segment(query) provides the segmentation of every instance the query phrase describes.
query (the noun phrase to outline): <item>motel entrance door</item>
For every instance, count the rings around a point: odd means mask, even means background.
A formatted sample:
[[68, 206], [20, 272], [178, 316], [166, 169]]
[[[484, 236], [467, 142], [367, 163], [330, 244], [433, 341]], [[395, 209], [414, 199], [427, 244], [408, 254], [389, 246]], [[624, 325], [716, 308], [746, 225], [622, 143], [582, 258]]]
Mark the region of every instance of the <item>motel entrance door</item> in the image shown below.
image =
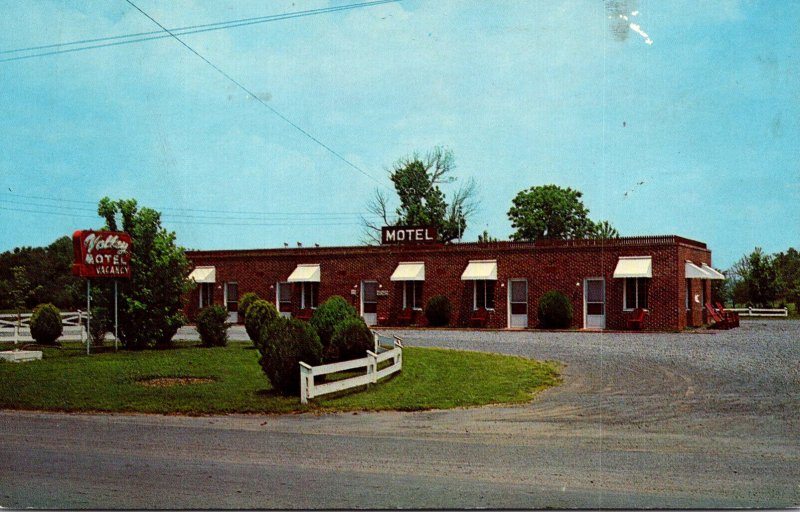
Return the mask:
[[377, 295], [378, 283], [375, 281], [362, 281], [361, 286], [361, 315], [364, 321], [369, 326], [377, 325]]
[[584, 328], [605, 329], [606, 324], [605, 307], [605, 283], [603, 278], [590, 278], [584, 280]]
[[528, 293], [527, 280], [521, 279], [513, 279], [509, 281], [508, 293], [509, 305], [509, 328], [528, 328]]

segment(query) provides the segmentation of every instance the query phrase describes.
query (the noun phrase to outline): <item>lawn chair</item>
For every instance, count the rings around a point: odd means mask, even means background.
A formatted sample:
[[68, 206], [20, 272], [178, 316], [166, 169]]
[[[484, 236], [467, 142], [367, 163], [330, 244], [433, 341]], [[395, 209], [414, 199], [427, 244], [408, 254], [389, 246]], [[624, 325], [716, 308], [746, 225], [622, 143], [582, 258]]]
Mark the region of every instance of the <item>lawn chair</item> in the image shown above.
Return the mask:
[[307, 308], [299, 311], [295, 318], [305, 321], [310, 321], [310, 320], [313, 315], [313, 311], [311, 308]]
[[488, 321], [489, 313], [485, 308], [481, 308], [474, 311], [470, 319], [470, 327], [485, 327]]
[[723, 306], [720, 302], [716, 302], [716, 306], [719, 313], [729, 324], [732, 327], [739, 327], [739, 315], [737, 312], [729, 311], [725, 310]]
[[398, 324], [403, 325], [410, 325], [413, 320], [413, 310], [410, 308], [406, 308], [401, 310], [397, 317]]
[[626, 329], [631, 330], [641, 330], [646, 313], [646, 310], [642, 308], [636, 308], [628, 318], [626, 318]]
[[709, 316], [713, 319], [714, 323], [710, 327], [714, 329], [730, 329], [731, 327], [730, 323], [726, 319], [719, 315], [710, 303], [706, 302], [705, 306]]

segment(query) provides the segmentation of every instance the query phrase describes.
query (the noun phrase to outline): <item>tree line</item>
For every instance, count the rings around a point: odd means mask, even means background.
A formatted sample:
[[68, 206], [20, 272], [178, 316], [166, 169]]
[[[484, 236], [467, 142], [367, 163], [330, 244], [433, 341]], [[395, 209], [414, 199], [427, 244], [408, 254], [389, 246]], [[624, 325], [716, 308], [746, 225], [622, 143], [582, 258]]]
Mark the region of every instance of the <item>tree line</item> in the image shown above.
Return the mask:
[[783, 307], [792, 302], [797, 307], [800, 302], [800, 252], [791, 247], [785, 252], [766, 254], [760, 247], [756, 247], [751, 253], [743, 256], [726, 272], [727, 279], [718, 283], [716, 292], [719, 297], [732, 304], [759, 307], [768, 307], [776, 305]]

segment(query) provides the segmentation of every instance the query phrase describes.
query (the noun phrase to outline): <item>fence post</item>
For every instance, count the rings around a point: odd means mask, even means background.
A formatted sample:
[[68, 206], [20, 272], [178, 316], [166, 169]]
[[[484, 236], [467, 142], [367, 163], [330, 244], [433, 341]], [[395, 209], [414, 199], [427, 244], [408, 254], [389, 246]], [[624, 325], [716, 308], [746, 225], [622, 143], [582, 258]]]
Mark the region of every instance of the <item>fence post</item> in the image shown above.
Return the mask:
[[783, 309], [783, 313], [785, 313], [782, 315], [788, 317], [788, 307], [785, 306]]
[[299, 362], [300, 368], [301, 404], [307, 404], [309, 398], [313, 398], [314, 394], [313, 368], [304, 362]]
[[753, 316], [752, 309], [752, 307], [748, 307], [748, 316]]
[[371, 351], [367, 351], [367, 356], [370, 360], [367, 366], [367, 374], [371, 376], [369, 380], [372, 384], [377, 383], [377, 358], [378, 358], [377, 354]]
[[374, 344], [374, 353], [378, 353], [379, 349], [379, 334], [375, 331], [373, 329], [372, 334], [373, 332]]

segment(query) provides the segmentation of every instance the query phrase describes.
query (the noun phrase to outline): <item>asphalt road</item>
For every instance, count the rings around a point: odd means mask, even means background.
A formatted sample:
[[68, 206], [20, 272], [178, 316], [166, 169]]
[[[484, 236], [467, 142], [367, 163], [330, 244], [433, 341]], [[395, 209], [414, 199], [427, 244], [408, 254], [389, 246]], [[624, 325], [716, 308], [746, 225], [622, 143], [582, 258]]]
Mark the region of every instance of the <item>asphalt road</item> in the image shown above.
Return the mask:
[[800, 323], [787, 321], [747, 322], [738, 330], [709, 334], [611, 334], [518, 332], [402, 331], [407, 344], [495, 351], [563, 361], [565, 382], [523, 406], [406, 413], [358, 413], [318, 415], [194, 417], [131, 415], [77, 415], [0, 411], [0, 507], [131, 508], [454, 508], [741, 507], [781, 508], [800, 505], [800, 432], [797, 413], [800, 402]]

